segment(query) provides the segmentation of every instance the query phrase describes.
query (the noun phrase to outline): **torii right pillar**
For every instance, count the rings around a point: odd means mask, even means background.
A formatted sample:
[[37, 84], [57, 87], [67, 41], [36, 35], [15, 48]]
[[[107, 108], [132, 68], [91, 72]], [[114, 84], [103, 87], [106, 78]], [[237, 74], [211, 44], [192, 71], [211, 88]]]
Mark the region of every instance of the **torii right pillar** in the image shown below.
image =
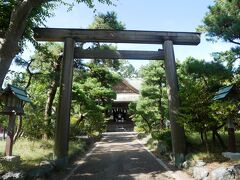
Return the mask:
[[179, 109], [180, 102], [178, 93], [179, 89], [177, 76], [176, 67], [175, 57], [174, 55], [173, 42], [169, 40], [167, 40], [163, 43], [165, 70], [168, 89], [169, 112], [169, 116], [171, 128], [172, 143], [172, 147], [175, 160], [175, 165], [178, 166], [184, 161], [184, 155], [186, 152], [186, 147], [185, 138], [184, 127], [180, 125], [177, 121]]

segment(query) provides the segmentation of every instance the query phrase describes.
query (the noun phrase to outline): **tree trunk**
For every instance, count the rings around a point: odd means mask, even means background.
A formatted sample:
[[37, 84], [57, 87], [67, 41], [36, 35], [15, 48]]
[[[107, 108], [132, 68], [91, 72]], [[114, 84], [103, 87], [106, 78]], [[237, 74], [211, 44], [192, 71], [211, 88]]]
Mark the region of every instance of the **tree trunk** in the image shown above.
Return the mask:
[[19, 119], [19, 123], [15, 134], [14, 133], [13, 143], [15, 143], [18, 137], [19, 138], [20, 137], [22, 130], [22, 116], [21, 115], [17, 118]]
[[3, 138], [5, 141], [6, 137], [6, 128], [4, 128], [3, 134]]
[[58, 83], [54, 81], [51, 84], [50, 88], [47, 94], [48, 94], [48, 96], [45, 106], [44, 122], [45, 126], [45, 132], [43, 136], [43, 139], [48, 139], [51, 133], [50, 130], [51, 129], [53, 128], [49, 128], [49, 127], [51, 123], [52, 109], [53, 103], [56, 93], [58, 85]]
[[28, 19], [34, 7], [36, 7], [42, 4], [46, 0], [23, 0], [25, 1], [18, 2], [15, 6], [11, 14], [11, 16], [9, 26], [7, 31], [5, 32], [4, 37], [0, 37], [0, 88], [2, 87], [6, 74], [7, 74], [13, 59], [20, 51], [19, 42], [21, 39], [25, 30], [26, 26], [27, 19]]
[[[159, 108], [159, 111], [161, 115], [160, 118], [160, 128], [163, 129], [164, 129], [164, 109], [162, 105], [162, 99], [163, 95], [162, 88], [161, 90], [160, 94], [161, 94], [159, 98], [159, 106], [158, 104]], [[159, 85], [160, 89], [161, 88], [163, 87], [161, 86], [162, 82], [162, 78], [160, 78]]]
[[204, 132], [205, 144], [207, 153], [209, 154], [209, 146], [208, 142], [207, 133], [205, 130]]
[[203, 131], [201, 131], [200, 134], [202, 144], [204, 144], [204, 142]]
[[57, 90], [58, 86], [59, 88], [59, 83], [61, 67], [62, 56], [60, 56], [57, 60], [54, 65], [53, 74], [54, 72], [54, 78], [51, 83], [50, 88], [48, 91], [48, 96], [45, 107], [45, 111], [44, 118], [45, 126], [46, 130], [43, 136], [43, 139], [48, 139], [51, 134], [50, 130], [53, 128], [49, 128], [49, 127], [51, 123], [52, 109], [53, 103]]
[[84, 121], [87, 114], [87, 113], [82, 114], [81, 112], [81, 108], [82, 104], [80, 102], [79, 107], [79, 116], [77, 121], [76, 122], [74, 126], [75, 128], [79, 126], [81, 122], [83, 122]]
[[227, 148], [226, 147], [226, 144], [225, 146], [224, 142], [221, 137], [216, 130], [215, 134], [217, 137], [219, 142], [223, 149]]
[[75, 124], [75, 127], [78, 127], [83, 120], [85, 120], [85, 118], [86, 116], [82, 114], [80, 114], [78, 119]]
[[212, 134], [212, 141], [215, 146], [216, 143], [216, 135], [215, 137], [216, 133], [213, 129]]
[[150, 134], [152, 130], [152, 127], [149, 121], [141, 114], [142, 119], [146, 122], [147, 125], [149, 130], [148, 130]]
[[228, 151], [231, 152], [236, 152], [236, 146], [235, 131], [233, 121], [231, 118], [229, 119], [228, 120], [228, 124], [227, 122], [228, 126]]

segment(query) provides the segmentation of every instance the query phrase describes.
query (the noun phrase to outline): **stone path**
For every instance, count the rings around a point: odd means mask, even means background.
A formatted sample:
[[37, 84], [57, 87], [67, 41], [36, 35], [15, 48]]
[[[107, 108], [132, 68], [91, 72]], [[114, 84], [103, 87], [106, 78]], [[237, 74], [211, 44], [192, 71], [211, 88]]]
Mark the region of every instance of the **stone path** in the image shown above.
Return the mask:
[[120, 133], [108, 133], [104, 134], [102, 141], [98, 142], [95, 148], [88, 154], [84, 160], [80, 161], [76, 167], [65, 178], [65, 180], [73, 180], [77, 179], [86, 180], [116, 180], [120, 179], [125, 180], [151, 180], [182, 179], [186, 180], [186, 177], [177, 174], [177, 172], [168, 171], [160, 165], [158, 161], [151, 156], [148, 151], [144, 149], [142, 145], [137, 141], [135, 133], [127, 133], [122, 132]]

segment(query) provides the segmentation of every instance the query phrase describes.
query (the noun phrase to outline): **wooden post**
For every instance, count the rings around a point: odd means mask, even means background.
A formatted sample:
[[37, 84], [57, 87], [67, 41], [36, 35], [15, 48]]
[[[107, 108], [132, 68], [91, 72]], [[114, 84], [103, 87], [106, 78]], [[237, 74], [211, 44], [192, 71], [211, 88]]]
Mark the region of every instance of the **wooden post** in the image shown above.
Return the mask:
[[185, 138], [184, 129], [180, 124], [176, 122], [178, 117], [179, 105], [179, 98], [178, 93], [179, 89], [178, 84], [175, 59], [174, 55], [173, 42], [169, 40], [168, 40], [163, 43], [164, 54], [165, 58], [164, 63], [165, 61], [166, 76], [168, 87], [168, 91], [169, 111], [169, 117], [171, 126], [172, 146], [173, 152], [175, 159], [175, 165], [180, 165], [184, 159], [185, 148]]
[[231, 152], [236, 152], [236, 144], [235, 135], [235, 131], [233, 121], [230, 117], [230, 120], [229, 118], [227, 122], [228, 128], [228, 151]]
[[73, 68], [74, 52], [74, 40], [71, 38], [67, 38], [65, 39], [64, 50], [64, 56], [62, 64], [61, 80], [60, 89], [60, 93], [58, 109], [56, 125], [55, 144], [55, 146], [54, 151], [55, 149], [56, 162], [57, 166], [62, 167], [66, 165], [68, 161], [68, 149], [70, 118], [71, 97], [72, 87]]
[[9, 119], [7, 133], [7, 137], [6, 141], [5, 154], [7, 156], [12, 156], [13, 142], [14, 133], [14, 129], [15, 123], [16, 115], [15, 113], [11, 113], [9, 116]]

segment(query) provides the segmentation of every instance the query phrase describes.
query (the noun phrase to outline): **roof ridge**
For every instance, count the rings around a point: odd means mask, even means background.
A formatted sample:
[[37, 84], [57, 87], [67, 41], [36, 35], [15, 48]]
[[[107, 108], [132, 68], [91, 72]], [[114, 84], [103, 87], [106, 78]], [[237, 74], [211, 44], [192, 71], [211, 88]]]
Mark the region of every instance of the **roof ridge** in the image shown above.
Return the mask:
[[139, 93], [139, 90], [138, 90], [129, 83], [126, 79], [125, 77], [122, 82], [128, 87], [136, 93]]

